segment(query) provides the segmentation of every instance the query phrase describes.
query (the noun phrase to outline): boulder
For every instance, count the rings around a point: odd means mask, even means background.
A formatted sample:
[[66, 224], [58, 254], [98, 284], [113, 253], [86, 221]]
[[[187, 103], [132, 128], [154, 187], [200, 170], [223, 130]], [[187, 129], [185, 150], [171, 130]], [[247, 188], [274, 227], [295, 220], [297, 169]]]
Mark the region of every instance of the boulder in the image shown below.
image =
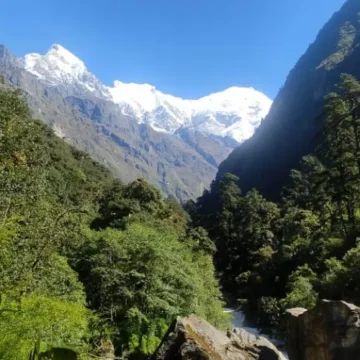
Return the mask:
[[333, 301], [321, 300], [314, 309], [308, 310], [300, 308], [287, 310], [287, 349], [290, 360], [360, 360], [360, 308], [354, 305], [341, 301]]
[[206, 321], [194, 315], [184, 318], [179, 318], [172, 324], [152, 358], [152, 360], [255, 360], [283, 360], [284, 358], [279, 352], [274, 345], [264, 338], [253, 335], [242, 329], [235, 328], [226, 332], [222, 332], [218, 330]]

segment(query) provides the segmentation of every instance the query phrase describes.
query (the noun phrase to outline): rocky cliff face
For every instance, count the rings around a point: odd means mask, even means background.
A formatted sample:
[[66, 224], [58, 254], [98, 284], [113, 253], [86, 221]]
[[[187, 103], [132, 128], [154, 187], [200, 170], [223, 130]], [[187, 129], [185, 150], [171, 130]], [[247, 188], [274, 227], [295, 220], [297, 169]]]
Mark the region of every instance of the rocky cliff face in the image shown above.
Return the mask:
[[322, 127], [321, 115], [323, 103], [323, 97], [333, 90], [339, 79], [341, 73], [349, 73], [360, 79], [360, 2], [356, 0], [348, 0], [339, 12], [335, 13], [332, 18], [319, 33], [315, 41], [301, 58], [289, 75], [284, 86], [280, 91], [272, 106], [270, 113], [252, 137], [237, 148], [220, 166], [217, 178], [228, 172], [239, 176], [241, 183], [241, 188], [246, 191], [254, 187], [258, 189], [268, 198], [276, 201], [279, 197], [281, 189], [286, 181], [290, 170], [298, 166], [301, 157], [313, 151], [320, 137], [317, 136]]
[[229, 330], [226, 334], [221, 332], [204, 320], [194, 315], [182, 319], [178, 318], [170, 328], [159, 347], [153, 356], [152, 360], [221, 360], [284, 360], [284, 358], [272, 344], [267, 340], [263, 338], [254, 336], [242, 329], [237, 329]]
[[287, 310], [287, 347], [290, 360], [353, 360], [360, 359], [360, 308], [342, 301], [329, 301], [323, 300], [313, 309], [308, 311], [300, 308]]

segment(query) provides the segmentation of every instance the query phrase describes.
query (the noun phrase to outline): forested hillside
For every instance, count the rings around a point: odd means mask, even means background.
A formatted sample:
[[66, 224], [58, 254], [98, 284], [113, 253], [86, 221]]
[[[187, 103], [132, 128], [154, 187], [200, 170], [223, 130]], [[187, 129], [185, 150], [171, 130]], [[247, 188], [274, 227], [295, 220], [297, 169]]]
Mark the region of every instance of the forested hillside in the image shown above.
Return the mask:
[[242, 144], [230, 154], [228, 158], [220, 165], [217, 177], [218, 181], [226, 173], [232, 173], [239, 177], [242, 183], [242, 190], [248, 191], [255, 187], [269, 200], [279, 200], [282, 187], [287, 183], [290, 170], [297, 167], [302, 157], [313, 151], [319, 143], [324, 122], [321, 115], [324, 104], [324, 97], [330, 92], [335, 90], [335, 85], [340, 82], [341, 73], [348, 73], [360, 79], [360, 69], [359, 65], [360, 53], [360, 2], [356, 0], [347, 0], [343, 6], [329, 21], [319, 33], [317, 37], [289, 74], [284, 85], [280, 90], [274, 102], [269, 114], [255, 133], [253, 137]]
[[359, 217], [360, 155], [358, 122], [360, 118], [359, 104], [360, 14], [360, 2], [356, 0], [347, 0], [343, 6], [322, 29], [316, 39], [292, 70], [274, 102], [270, 113], [251, 139], [242, 144], [220, 165], [218, 174], [210, 189], [195, 203], [190, 201], [186, 206], [196, 225], [205, 227], [219, 250], [215, 255], [216, 265], [226, 291], [237, 298], [262, 327], [281, 329], [280, 319], [286, 308], [300, 306], [308, 308], [313, 306], [319, 298], [342, 299], [358, 304], [360, 300], [358, 270], [360, 263], [358, 243], [359, 233]]
[[345, 300], [360, 305], [360, 299], [360, 151], [360, 83], [351, 75], [343, 75], [336, 91], [325, 98], [323, 140], [314, 155], [305, 156], [302, 160], [300, 169], [291, 171], [291, 180], [283, 189], [282, 201], [275, 203], [268, 201], [255, 189], [245, 193], [240, 192], [242, 180], [232, 174], [225, 174], [219, 183], [213, 186], [211, 194], [207, 192], [195, 203], [190, 201], [186, 207], [192, 216], [195, 225], [205, 227], [218, 248], [215, 259], [225, 290], [237, 299], [256, 320], [259, 326], [266, 328], [274, 327], [281, 332], [281, 317], [287, 308], [299, 307], [312, 308], [319, 299]]
[[125, 185], [114, 179], [108, 170], [91, 160], [89, 156], [71, 147], [57, 137], [43, 124], [30, 118], [30, 113], [20, 91], [1, 87], [0, 92], [0, 187], [2, 191], [0, 208], [0, 359], [7, 360], [40, 359], [42, 355], [57, 351], [67, 352], [66, 360], [76, 351], [84, 359], [93, 359], [105, 353], [113, 343], [117, 355], [140, 359], [154, 351], [165, 331], [175, 316], [196, 313], [219, 326], [227, 324], [222, 310], [222, 300], [214, 274], [212, 259], [214, 248], [203, 229], [190, 227], [187, 215], [173, 198], [163, 199], [158, 190], [141, 179]]

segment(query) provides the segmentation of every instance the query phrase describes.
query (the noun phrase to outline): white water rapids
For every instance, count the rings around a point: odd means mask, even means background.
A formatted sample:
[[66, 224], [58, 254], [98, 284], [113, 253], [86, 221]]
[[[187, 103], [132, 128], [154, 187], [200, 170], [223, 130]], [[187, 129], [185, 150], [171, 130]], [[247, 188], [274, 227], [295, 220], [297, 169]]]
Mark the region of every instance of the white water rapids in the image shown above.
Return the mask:
[[242, 311], [238, 311], [233, 309], [226, 309], [225, 311], [226, 313], [230, 313], [233, 317], [232, 323], [234, 327], [242, 328], [250, 333], [255, 335], [257, 336], [261, 336], [269, 340], [272, 344], [276, 346], [285, 359], [288, 359], [288, 356], [285, 350], [284, 342], [261, 333], [260, 332], [257, 328], [249, 326], [249, 325], [246, 320], [244, 313]]

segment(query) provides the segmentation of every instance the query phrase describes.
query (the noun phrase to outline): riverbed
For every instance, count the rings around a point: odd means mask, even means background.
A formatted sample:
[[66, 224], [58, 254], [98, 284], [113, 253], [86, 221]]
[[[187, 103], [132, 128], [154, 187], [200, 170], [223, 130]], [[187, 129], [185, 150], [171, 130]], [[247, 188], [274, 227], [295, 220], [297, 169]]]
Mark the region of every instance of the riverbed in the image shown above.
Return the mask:
[[288, 359], [288, 356], [285, 350], [285, 346], [284, 342], [261, 333], [260, 332], [257, 328], [253, 327], [249, 324], [247, 322], [244, 314], [242, 311], [238, 311], [233, 309], [226, 309], [225, 312], [230, 313], [233, 317], [233, 318], [232, 322], [234, 327], [242, 328], [251, 333], [258, 336], [261, 336], [267, 339], [278, 348], [278, 349], [285, 358], [286, 359]]

